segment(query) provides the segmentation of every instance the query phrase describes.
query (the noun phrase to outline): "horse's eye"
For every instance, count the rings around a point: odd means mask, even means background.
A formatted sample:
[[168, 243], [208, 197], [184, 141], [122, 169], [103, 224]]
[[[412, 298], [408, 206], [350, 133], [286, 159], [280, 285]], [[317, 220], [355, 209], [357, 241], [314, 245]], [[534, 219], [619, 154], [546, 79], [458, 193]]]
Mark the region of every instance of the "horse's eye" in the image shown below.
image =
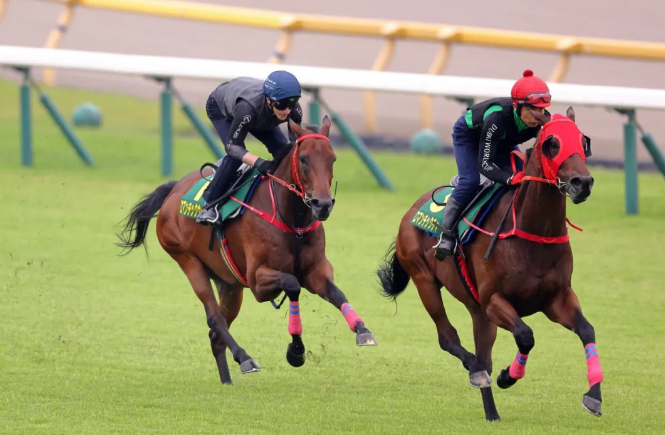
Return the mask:
[[299, 156], [299, 159], [302, 164], [308, 164], [308, 160], [307, 156]]

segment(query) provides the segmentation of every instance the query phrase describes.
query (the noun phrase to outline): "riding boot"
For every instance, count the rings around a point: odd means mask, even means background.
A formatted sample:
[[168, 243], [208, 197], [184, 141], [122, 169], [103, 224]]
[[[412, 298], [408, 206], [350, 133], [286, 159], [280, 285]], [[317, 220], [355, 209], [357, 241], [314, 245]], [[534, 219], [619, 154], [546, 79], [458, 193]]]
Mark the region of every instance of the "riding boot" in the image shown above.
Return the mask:
[[443, 228], [441, 234], [437, 243], [434, 247], [435, 253], [434, 255], [436, 260], [442, 261], [447, 257], [453, 254], [456, 246], [457, 238], [457, 223], [464, 208], [457, 203], [451, 196], [446, 203], [443, 221]]
[[218, 168], [215, 173], [213, 179], [202, 195], [206, 203], [196, 218], [196, 222], [206, 225], [209, 224], [214, 224], [219, 220], [218, 204], [214, 204], [222, 195], [226, 193], [233, 178], [233, 173], [228, 166], [233, 166], [226, 163], [231, 159], [225, 157], [217, 164]]

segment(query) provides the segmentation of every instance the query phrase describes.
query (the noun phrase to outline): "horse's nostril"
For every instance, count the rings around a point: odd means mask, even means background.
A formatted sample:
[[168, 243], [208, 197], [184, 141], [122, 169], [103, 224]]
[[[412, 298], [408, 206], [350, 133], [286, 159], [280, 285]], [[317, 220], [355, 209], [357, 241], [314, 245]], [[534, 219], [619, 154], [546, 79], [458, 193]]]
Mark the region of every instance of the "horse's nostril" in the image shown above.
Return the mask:
[[582, 183], [583, 183], [580, 177], [573, 177], [570, 181], [571, 186], [577, 188], [581, 187]]
[[316, 199], [312, 199], [311, 201], [311, 205], [315, 207], [318, 207], [320, 204], [320, 200]]

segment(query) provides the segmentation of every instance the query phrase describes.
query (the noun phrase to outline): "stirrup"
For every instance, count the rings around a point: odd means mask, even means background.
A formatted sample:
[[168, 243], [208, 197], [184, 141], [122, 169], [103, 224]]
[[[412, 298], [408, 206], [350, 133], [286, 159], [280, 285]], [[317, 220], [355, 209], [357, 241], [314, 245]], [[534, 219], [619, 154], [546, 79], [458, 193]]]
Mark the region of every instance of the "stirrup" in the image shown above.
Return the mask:
[[205, 212], [208, 212], [212, 209], [202, 209], [202, 210], [196, 218], [196, 222], [202, 224], [206, 225], [207, 224], [211, 224], [213, 225], [218, 222], [219, 218], [219, 212], [217, 209], [217, 207], [213, 207], [212, 210], [214, 213], [214, 218], [208, 218], [200, 216]]
[[437, 253], [441, 258], [441, 251], [440, 246], [443, 241], [444, 237], [449, 237], [453, 242], [453, 246], [451, 250], [449, 255], [445, 255], [440, 261], [442, 261], [449, 256], [454, 256], [457, 251], [459, 245], [459, 241], [457, 236], [450, 236], [442, 232], [439, 236], [438, 242], [432, 247], [435, 252], [435, 258], [437, 257]]

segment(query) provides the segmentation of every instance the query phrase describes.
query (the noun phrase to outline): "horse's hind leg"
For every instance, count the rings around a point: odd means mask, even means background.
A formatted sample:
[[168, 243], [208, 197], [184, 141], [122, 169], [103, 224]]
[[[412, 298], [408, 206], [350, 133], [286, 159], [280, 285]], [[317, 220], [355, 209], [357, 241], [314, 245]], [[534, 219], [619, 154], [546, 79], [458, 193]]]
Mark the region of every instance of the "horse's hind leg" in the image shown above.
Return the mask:
[[340, 310], [352, 332], [356, 333], [356, 344], [359, 346], [373, 346], [378, 344], [371, 331], [365, 326], [364, 322], [357, 314], [348, 301], [345, 295], [333, 282], [333, 269], [331, 264], [326, 260], [321, 264], [312, 270], [305, 278], [304, 283], [306, 288], [313, 293], [317, 294], [322, 298], [327, 301]]
[[554, 322], [558, 323], [577, 334], [580, 338], [585, 350], [587, 365], [587, 375], [590, 388], [583, 398], [583, 407], [595, 416], [602, 416], [601, 405], [601, 383], [603, 380], [603, 375], [595, 342], [595, 332], [593, 327], [582, 314], [581, 308], [577, 297], [572, 288], [568, 288], [554, 298], [551, 304], [545, 312], [548, 318]]
[[301, 288], [296, 276], [271, 269], [265, 266], [261, 266], [257, 270], [255, 274], [256, 285], [254, 291], [259, 301], [268, 300], [268, 296], [275, 293], [275, 291], [283, 290], [289, 299], [289, 322], [288, 329], [289, 333], [292, 337], [292, 342], [288, 345], [286, 357], [289, 364], [295, 367], [301, 367], [305, 362], [305, 348], [302, 339], [302, 326], [299, 308], [299, 296]]
[[[219, 308], [228, 325], [229, 329], [232, 323], [238, 315], [242, 302], [243, 296], [243, 290], [242, 286], [235, 288], [227, 283], [218, 278], [213, 278], [217, 286], [219, 298]], [[225, 384], [232, 384], [226, 356], [226, 351], [227, 347], [211, 328], [209, 335], [213, 354], [217, 362], [221, 382]]]
[[518, 352], [512, 364], [507, 368], [501, 371], [497, 379], [497, 385], [503, 389], [508, 388], [515, 384], [518, 380], [524, 377], [528, 355], [535, 343], [532, 329], [523, 322], [511, 304], [504, 299], [500, 294], [494, 293], [491, 297], [488, 305], [485, 311], [489, 320], [498, 326], [507, 330], [513, 334], [518, 348]]
[[[474, 309], [470, 310], [473, 322], [473, 329], [477, 360], [487, 371], [491, 377], [492, 372], [492, 350], [497, 334], [497, 326], [487, 320], [478, 306]], [[486, 419], [490, 421], [501, 421], [497, 411], [492, 391], [491, 386], [485, 388], [481, 388], [481, 394], [485, 411]]]
[[[201, 261], [190, 255], [175, 255], [176, 260], [188, 278], [196, 294], [204, 306], [208, 325], [211, 331], [209, 336], [216, 341], [219, 340], [227, 346], [231, 351], [234, 359], [240, 366], [242, 373], [248, 373], [260, 371], [258, 364], [248, 355], [244, 349], [239, 346], [229, 332], [227, 322], [222, 314], [214, 294], [209, 275]], [[223, 367], [220, 367], [218, 362], [218, 369], [220, 369], [220, 378], [223, 373]], [[224, 377], [228, 372], [228, 368], [224, 374]]]
[[477, 388], [485, 388], [491, 386], [491, 379], [486, 370], [478, 361], [474, 355], [465, 349], [462, 345], [456, 330], [449, 321], [444, 307], [439, 284], [438, 286], [433, 276], [427, 270], [419, 273], [412, 275], [412, 279], [416, 287], [422, 302], [437, 328], [439, 346], [445, 351], [453, 355], [461, 361], [465, 369], [469, 371], [469, 377], [471, 385]]

